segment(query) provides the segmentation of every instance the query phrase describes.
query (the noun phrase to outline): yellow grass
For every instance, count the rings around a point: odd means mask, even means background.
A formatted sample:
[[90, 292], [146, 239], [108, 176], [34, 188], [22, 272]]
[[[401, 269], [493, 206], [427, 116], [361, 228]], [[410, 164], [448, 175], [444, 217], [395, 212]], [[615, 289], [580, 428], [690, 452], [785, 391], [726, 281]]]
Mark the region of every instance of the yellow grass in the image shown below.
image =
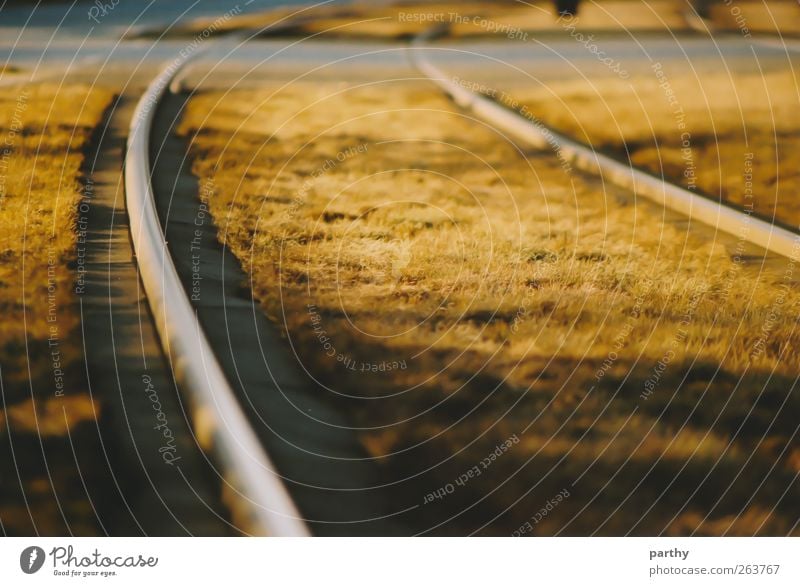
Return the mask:
[[727, 4], [719, 3], [710, 6], [709, 15], [714, 26], [724, 30], [746, 34], [796, 35], [800, 34], [800, 7], [794, 0], [749, 0]]
[[621, 81], [617, 77], [549, 82], [544, 86], [513, 89], [513, 95], [544, 123], [597, 149], [610, 151], [655, 174], [665, 176], [668, 180], [724, 200], [743, 210], [752, 208], [756, 213], [798, 227], [800, 223], [800, 201], [796, 195], [800, 189], [800, 118], [797, 114], [800, 97], [800, 84], [792, 71], [766, 71], [762, 74], [700, 70], [671, 78], [671, 68]]
[[[52, 496], [47, 474], [54, 476], [62, 506], [73, 519], [87, 506], [69, 450], [69, 436], [81, 422], [92, 421], [99, 407], [91, 400], [84, 384], [79, 317], [73, 292], [77, 205], [81, 195], [83, 149], [111, 99], [110, 92], [79, 84], [56, 85], [38, 84], [3, 88], [0, 97], [0, 203], [0, 361], [5, 409], [0, 410], [3, 488], [0, 492], [0, 513], [5, 531], [12, 533], [32, 533], [31, 520], [23, 504], [16, 478], [18, 472], [38, 529], [43, 534], [65, 533], [56, 504]], [[38, 469], [35, 463], [42, 458], [42, 441], [59, 443], [66, 456], [50, 464], [50, 470]], [[8, 433], [12, 434], [17, 463], [10, 460]], [[89, 531], [89, 527], [73, 526], [74, 532]]]
[[596, 180], [567, 172], [549, 152], [527, 158], [484, 128], [456, 112], [426, 84], [396, 82], [368, 88], [307, 81], [253, 92], [206, 93], [192, 99], [180, 130], [192, 140], [193, 163], [224, 241], [251, 274], [256, 298], [293, 343], [307, 369], [337, 391], [371, 399], [348, 414], [366, 450], [376, 458], [417, 446], [408, 476], [435, 465], [435, 482], [419, 483], [409, 501], [422, 505], [425, 495], [452, 481], [513, 434], [521, 440], [493, 464], [491, 474], [456, 491], [445, 504], [460, 512], [506, 480], [504, 485], [440, 532], [472, 532], [537, 485], [521, 504], [489, 524], [485, 533], [509, 534], [566, 487], [572, 496], [529, 532], [537, 534], [570, 533], [783, 534], [792, 530], [799, 513], [796, 485], [780, 500], [800, 469], [794, 413], [800, 404], [790, 390], [799, 366], [796, 320], [800, 294], [782, 266], [762, 271], [733, 259], [730, 249], [663, 217], [659, 209], [633, 205], [625, 193], [603, 190]]

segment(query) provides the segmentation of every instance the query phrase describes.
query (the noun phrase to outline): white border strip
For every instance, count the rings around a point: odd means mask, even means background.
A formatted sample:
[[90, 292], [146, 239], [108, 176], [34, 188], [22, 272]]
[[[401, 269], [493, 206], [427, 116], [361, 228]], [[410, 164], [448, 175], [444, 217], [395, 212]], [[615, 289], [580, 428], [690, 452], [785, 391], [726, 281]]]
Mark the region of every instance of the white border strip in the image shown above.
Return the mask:
[[424, 57], [423, 45], [435, 32], [431, 31], [417, 37], [411, 44], [411, 61], [418, 69], [453, 99], [457, 105], [473, 113], [503, 132], [535, 147], [556, 149], [577, 168], [598, 175], [609, 182], [627, 189], [698, 221], [757, 245], [777, 254], [794, 259], [800, 254], [800, 235], [726, 206], [677, 186], [622, 163], [548, 129], [547, 134], [540, 127], [518, 114], [496, 103], [457, 84], [447, 75]]
[[168, 250], [156, 209], [150, 175], [149, 150], [150, 128], [153, 122], [155, 108], [175, 74], [199, 52], [173, 60], [149, 85], [138, 103], [130, 125], [125, 162], [125, 188], [132, 238], [140, 274], [164, 349], [170, 358], [176, 379], [191, 399], [195, 431], [202, 444], [213, 452], [226, 476], [225, 480], [237, 493], [229, 504], [242, 528], [250, 534], [280, 536], [308, 536], [310, 532], [236, 399], [235, 394], [214, 354], [182, 284]]

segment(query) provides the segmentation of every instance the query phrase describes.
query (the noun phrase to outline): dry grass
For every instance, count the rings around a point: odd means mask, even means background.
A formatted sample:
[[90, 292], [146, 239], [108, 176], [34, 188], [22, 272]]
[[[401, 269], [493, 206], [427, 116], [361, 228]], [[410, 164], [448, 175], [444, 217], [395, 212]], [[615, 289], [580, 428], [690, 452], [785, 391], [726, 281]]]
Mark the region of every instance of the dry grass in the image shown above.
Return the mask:
[[717, 3], [710, 6], [709, 16], [715, 27], [732, 32], [747, 33], [794, 35], [800, 34], [800, 7], [794, 0], [745, 0], [727, 5], [723, 3]]
[[[0, 357], [4, 408], [0, 413], [1, 460], [0, 516], [5, 531], [12, 534], [66, 534], [62, 514], [73, 520], [71, 530], [77, 533], [95, 532], [90, 520], [92, 515], [82, 492], [70, 445], [79, 438], [79, 424], [93, 421], [97, 410], [84, 385], [79, 317], [72, 289], [75, 277], [77, 205], [82, 193], [81, 179], [82, 150], [112, 97], [109, 92], [78, 84], [55, 85], [39, 84], [4, 88], [0, 96], [0, 143], [4, 147], [0, 156], [0, 319]], [[26, 510], [21, 494], [23, 490], [30, 510]], [[11, 460], [10, 440], [17, 462]], [[41, 461], [49, 453], [49, 461]]]
[[[378, 4], [362, 2], [323, 6], [312, 9], [280, 8], [260, 13], [236, 16], [224, 23], [214, 24], [214, 19], [201, 19], [171, 32], [192, 35], [211, 27], [218, 33], [246, 30], [261, 30], [265, 36], [295, 36], [322, 35], [326, 37], [378, 39], [385, 40], [410, 38], [423, 32], [434, 26], [448, 25], [451, 37], [483, 36], [509, 33], [499, 27], [527, 31], [559, 31], [563, 27], [556, 19], [552, 2], [546, 1], [534, 2], [469, 0], [460, 2], [434, 1], [413, 1]], [[586, 30], [681, 30], [687, 27], [681, 11], [684, 4], [675, 0], [651, 0], [644, 2], [625, 0], [607, 0], [600, 2], [584, 2], [581, 7], [580, 18], [575, 21], [576, 28]]]
[[[484, 532], [510, 534], [565, 487], [572, 495], [531, 531], [538, 534], [568, 533], [773, 534], [797, 533], [800, 450], [795, 440], [797, 395], [791, 387], [799, 366], [796, 318], [800, 295], [792, 276], [784, 289], [782, 268], [763, 271], [733, 261], [723, 245], [686, 232], [681, 222], [664, 222], [659, 210], [632, 205], [625, 193], [603, 191], [593, 179], [567, 174], [550, 153], [527, 158], [451, 109], [429, 86], [401, 82], [365, 88], [310, 82], [256, 92], [208, 93], [192, 99], [181, 129], [193, 143], [194, 171], [212, 190], [210, 207], [225, 241], [253, 277], [255, 297], [292, 340], [307, 368], [338, 391], [369, 399], [349, 414], [366, 449], [377, 458], [411, 448], [413, 457], [379, 459], [395, 477], [435, 468], [404, 493], [412, 504], [464, 473], [514, 433], [521, 439], [485, 474], [437, 504], [455, 514], [476, 505], [437, 532], [467, 533], [488, 524]], [[366, 151], [326, 164], [363, 143]], [[667, 355], [669, 364], [653, 384], [654, 372]]]
[[790, 70], [759, 73], [711, 72], [703, 70], [679, 77], [644, 75], [625, 80], [602, 78], [548, 83], [544, 86], [515, 89], [512, 93], [537, 117], [552, 127], [598, 149], [608, 151], [669, 180], [729, 202], [742, 210], [751, 204], [756, 213], [795, 226], [800, 226], [800, 201], [796, 196], [800, 186], [800, 118], [797, 114], [800, 91], [797, 77]]

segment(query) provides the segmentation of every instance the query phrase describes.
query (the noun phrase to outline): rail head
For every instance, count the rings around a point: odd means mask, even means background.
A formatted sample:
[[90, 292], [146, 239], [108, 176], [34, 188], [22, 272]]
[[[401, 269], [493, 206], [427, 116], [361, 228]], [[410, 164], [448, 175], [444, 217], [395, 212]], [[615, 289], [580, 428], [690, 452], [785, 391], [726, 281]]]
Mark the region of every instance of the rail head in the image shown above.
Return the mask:
[[670, 209], [702, 223], [795, 261], [800, 257], [800, 234], [739, 211], [625, 164], [573, 140], [542, 124], [528, 119], [486, 97], [458, 84], [425, 56], [424, 51], [428, 43], [441, 33], [441, 28], [423, 33], [412, 40], [410, 47], [410, 60], [417, 69], [452, 98], [455, 103], [504, 133], [537, 148], [555, 150], [578, 169], [600, 176], [603, 180], [632, 191]]
[[211, 451], [225, 475], [227, 503], [240, 527], [249, 534], [279, 536], [309, 536], [310, 532], [247, 418], [204, 332], [170, 255], [157, 211], [151, 177], [149, 154], [150, 130], [158, 104], [173, 79], [188, 62], [200, 55], [198, 51], [175, 58], [151, 82], [139, 100], [130, 124], [124, 168], [125, 194], [132, 240], [140, 275], [162, 344], [173, 370], [174, 377], [189, 400], [195, 433], [203, 448]]

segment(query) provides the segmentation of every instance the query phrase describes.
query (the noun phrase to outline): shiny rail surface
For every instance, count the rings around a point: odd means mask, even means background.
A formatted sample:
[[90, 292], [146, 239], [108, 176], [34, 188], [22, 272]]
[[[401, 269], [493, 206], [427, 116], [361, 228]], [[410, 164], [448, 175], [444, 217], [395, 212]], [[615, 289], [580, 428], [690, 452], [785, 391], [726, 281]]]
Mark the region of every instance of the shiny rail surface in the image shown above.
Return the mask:
[[154, 113], [166, 89], [186, 64], [199, 55], [198, 51], [178, 57], [169, 63], [149, 85], [137, 104], [130, 126], [125, 161], [125, 191], [131, 226], [131, 234], [140, 275], [162, 344], [176, 380], [189, 401], [195, 434], [202, 447], [211, 453], [224, 475], [226, 503], [231, 509], [236, 526], [249, 534], [279, 536], [307, 536], [309, 530], [240, 405], [232, 388], [211, 348], [169, 253], [157, 212], [151, 179], [149, 144]]
[[600, 176], [603, 180], [626, 189], [697, 221], [783, 256], [796, 260], [800, 257], [800, 235], [692, 192], [616, 160], [568, 138], [536, 121], [532, 121], [486, 97], [457, 84], [453, 78], [434, 65], [425, 55], [426, 44], [442, 31], [434, 29], [419, 36], [412, 41], [409, 51], [411, 60], [418, 70], [445, 92], [459, 106], [492, 125], [497, 130], [537, 148], [557, 151], [561, 157], [579, 169]]

